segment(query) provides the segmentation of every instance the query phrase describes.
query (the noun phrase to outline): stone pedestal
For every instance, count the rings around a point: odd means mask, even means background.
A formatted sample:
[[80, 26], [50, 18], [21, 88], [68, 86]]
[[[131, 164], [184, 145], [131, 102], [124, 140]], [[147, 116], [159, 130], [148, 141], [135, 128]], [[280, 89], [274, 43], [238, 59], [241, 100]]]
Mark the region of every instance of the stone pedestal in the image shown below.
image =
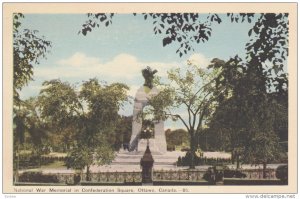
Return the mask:
[[[144, 107], [148, 104], [148, 100], [159, 93], [159, 90], [155, 87], [154, 87], [148, 92], [144, 91], [146, 90], [144, 86], [143, 86], [138, 89], [138, 90], [135, 97], [134, 104], [133, 114], [132, 129], [132, 133], [129, 148], [130, 151], [134, 151], [143, 152], [146, 150], [147, 142], [146, 140], [140, 139], [140, 134], [142, 127], [142, 120], [138, 117], [141, 112], [142, 112]], [[149, 139], [149, 145], [151, 149], [152, 152], [162, 154], [166, 153], [167, 149], [166, 140], [164, 129], [164, 124], [162, 120], [154, 123], [154, 129], [155, 133], [153, 139]]]

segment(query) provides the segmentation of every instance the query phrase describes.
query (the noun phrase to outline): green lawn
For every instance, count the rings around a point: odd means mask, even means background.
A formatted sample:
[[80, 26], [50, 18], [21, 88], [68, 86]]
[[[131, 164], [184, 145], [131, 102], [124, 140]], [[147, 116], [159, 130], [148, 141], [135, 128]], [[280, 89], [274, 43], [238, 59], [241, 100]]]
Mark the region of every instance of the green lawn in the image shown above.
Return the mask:
[[42, 165], [40, 169], [64, 169], [66, 168], [65, 163], [64, 161], [56, 161], [47, 165]]
[[50, 153], [46, 155], [42, 155], [42, 156], [49, 157], [66, 157], [67, 155], [67, 153], [53, 152]]

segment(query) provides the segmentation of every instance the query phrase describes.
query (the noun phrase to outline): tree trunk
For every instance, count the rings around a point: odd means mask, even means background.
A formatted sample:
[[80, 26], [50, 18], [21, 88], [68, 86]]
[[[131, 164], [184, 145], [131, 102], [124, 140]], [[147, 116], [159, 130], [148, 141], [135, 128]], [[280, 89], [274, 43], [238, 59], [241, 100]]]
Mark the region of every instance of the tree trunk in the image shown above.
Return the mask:
[[195, 169], [195, 151], [196, 151], [195, 147], [194, 136], [194, 132], [190, 132], [190, 148], [191, 156], [190, 165], [190, 169]]
[[89, 165], [87, 165], [86, 174], [86, 181], [90, 181], [90, 174]]
[[236, 158], [237, 162], [236, 169], [239, 169], [240, 167], [240, 156], [237, 152], [236, 154]]
[[263, 177], [264, 179], [267, 178], [266, 171], [266, 166], [267, 166], [266, 162], [263, 162]]
[[17, 150], [17, 155], [16, 153], [17, 158], [16, 171], [15, 183], [16, 182], [20, 181], [19, 180], [19, 168], [20, 156], [19, 145], [18, 143]]
[[233, 150], [231, 152], [231, 163], [234, 164], [235, 162], [235, 154]]

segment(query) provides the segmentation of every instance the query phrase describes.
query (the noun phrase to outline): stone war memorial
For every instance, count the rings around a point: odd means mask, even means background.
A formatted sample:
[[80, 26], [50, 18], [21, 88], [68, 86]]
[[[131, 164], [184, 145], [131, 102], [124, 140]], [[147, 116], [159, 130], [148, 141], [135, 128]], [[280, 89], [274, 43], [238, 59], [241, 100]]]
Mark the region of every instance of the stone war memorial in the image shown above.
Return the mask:
[[[150, 98], [158, 94], [159, 90], [153, 86], [153, 82], [154, 74], [158, 71], [156, 70], [152, 71], [150, 67], [148, 67], [142, 71], [143, 76], [145, 79], [145, 84], [138, 89], [135, 98], [134, 102], [133, 115], [132, 128], [132, 132], [129, 149], [131, 151], [144, 152], [146, 148], [147, 143], [147, 139], [142, 139], [141, 135], [142, 131], [146, 131], [148, 126], [148, 129], [154, 133], [154, 138], [148, 139], [150, 148], [152, 153], [159, 154], [165, 154], [167, 150], [166, 139], [164, 129], [164, 124], [162, 120], [156, 121], [149, 121], [154, 123], [154, 129], [152, 130], [151, 124], [145, 124], [146, 122], [143, 122], [143, 119], [139, 118], [143, 110], [147, 105]], [[144, 123], [144, 127], [143, 124]]]
[[139, 169], [139, 163], [148, 146], [154, 158], [154, 164], [158, 168], [171, 168], [175, 166], [179, 156], [185, 155], [182, 152], [176, 151], [171, 152], [167, 151], [167, 146], [163, 120], [143, 120], [143, 111], [148, 105], [148, 101], [159, 93], [159, 91], [153, 84], [154, 74], [157, 73], [157, 70], [153, 70], [148, 66], [142, 70], [142, 74], [146, 82], [137, 90], [134, 101], [133, 111], [132, 128], [132, 132], [128, 150], [120, 150], [112, 164], [113, 165], [117, 166], [117, 168], [126, 170]]

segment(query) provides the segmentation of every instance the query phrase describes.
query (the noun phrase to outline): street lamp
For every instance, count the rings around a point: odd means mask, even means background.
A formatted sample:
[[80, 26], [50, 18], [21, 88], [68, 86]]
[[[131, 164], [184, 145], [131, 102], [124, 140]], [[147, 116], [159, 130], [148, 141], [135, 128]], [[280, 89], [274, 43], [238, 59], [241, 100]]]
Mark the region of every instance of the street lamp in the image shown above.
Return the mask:
[[153, 130], [148, 126], [147, 128], [143, 130], [143, 138], [146, 139], [147, 139], [147, 146], [149, 146], [149, 140], [152, 136]]
[[146, 138], [147, 140], [147, 146], [143, 156], [140, 161], [140, 164], [142, 168], [142, 183], [145, 184], [152, 184], [152, 170], [154, 162], [154, 160], [150, 150], [149, 143], [149, 137], [150, 139], [153, 131], [153, 130], [148, 127], [147, 128], [143, 130], [145, 140]]

